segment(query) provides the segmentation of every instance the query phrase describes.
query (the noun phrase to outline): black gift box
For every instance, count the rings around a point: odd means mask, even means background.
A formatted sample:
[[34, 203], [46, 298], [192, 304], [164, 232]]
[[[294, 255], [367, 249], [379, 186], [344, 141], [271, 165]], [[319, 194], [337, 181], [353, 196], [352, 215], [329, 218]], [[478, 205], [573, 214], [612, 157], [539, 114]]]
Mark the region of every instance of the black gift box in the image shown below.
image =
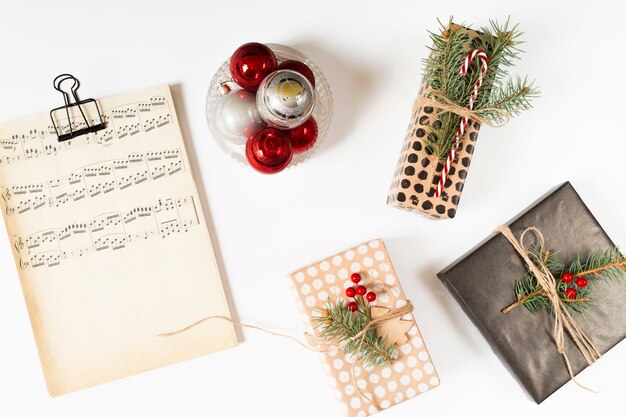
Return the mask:
[[[557, 350], [553, 336], [554, 318], [546, 309], [534, 315], [521, 305], [506, 314], [500, 311], [515, 301], [515, 281], [523, 277], [526, 272], [524, 262], [511, 244], [503, 235], [498, 233], [493, 235], [474, 249], [438, 274], [440, 278], [487, 340], [495, 352], [538, 404], [570, 380], [564, 360]], [[557, 257], [567, 265], [579, 255], [583, 260], [596, 251], [608, 249], [615, 246], [569, 182], [565, 183], [544, 197], [508, 224], [517, 239], [527, 227], [535, 226], [541, 231], [545, 239], [546, 250], [558, 251]], [[574, 318], [600, 352], [605, 353], [626, 336], [626, 283], [606, 281], [593, 286], [593, 305], [583, 314], [574, 313]], [[587, 363], [576, 346], [566, 333], [566, 352], [576, 375], [586, 367]]]

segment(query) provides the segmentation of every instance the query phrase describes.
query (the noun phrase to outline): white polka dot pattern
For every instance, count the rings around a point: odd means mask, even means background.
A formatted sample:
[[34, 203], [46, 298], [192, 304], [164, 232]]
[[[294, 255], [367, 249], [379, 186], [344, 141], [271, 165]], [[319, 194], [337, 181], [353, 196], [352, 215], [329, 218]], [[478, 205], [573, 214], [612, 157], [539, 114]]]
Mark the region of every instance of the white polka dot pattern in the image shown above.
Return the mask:
[[[340, 402], [340, 408], [349, 417], [365, 417], [376, 412], [376, 408], [360, 394], [359, 389], [368, 396], [374, 398], [382, 409], [387, 408], [425, 392], [439, 385], [439, 380], [416, 324], [407, 331], [408, 342], [397, 347], [398, 357], [391, 366], [383, 368], [367, 368], [357, 363], [354, 368], [354, 377], [351, 371], [353, 358], [347, 357], [342, 351], [332, 350], [323, 354], [325, 362], [324, 368], [331, 378], [331, 384]], [[375, 305], [390, 307], [403, 305], [406, 298], [391, 263], [382, 240], [373, 240], [315, 263], [291, 274], [290, 277], [308, 330], [317, 333], [311, 318], [315, 315], [314, 310], [323, 308], [327, 298], [333, 301], [339, 298], [344, 298], [344, 289], [352, 285], [349, 277], [352, 272], [358, 272], [363, 276], [365, 285], [369, 288], [378, 289], [379, 295]], [[408, 315], [405, 319], [414, 320], [413, 315]], [[384, 287], [389, 290], [383, 293], [379, 290]]]

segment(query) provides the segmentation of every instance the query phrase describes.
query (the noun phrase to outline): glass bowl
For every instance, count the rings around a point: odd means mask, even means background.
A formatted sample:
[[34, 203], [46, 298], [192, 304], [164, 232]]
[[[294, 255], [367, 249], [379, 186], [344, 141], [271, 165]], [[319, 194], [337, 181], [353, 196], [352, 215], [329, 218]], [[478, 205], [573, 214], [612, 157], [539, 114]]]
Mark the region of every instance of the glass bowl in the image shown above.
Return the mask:
[[[292, 48], [278, 44], [266, 44], [275, 54], [279, 64], [287, 60], [298, 60], [310, 67], [314, 74], [316, 82], [315, 90], [316, 92], [315, 107], [312, 115], [317, 123], [318, 127], [318, 138], [313, 147], [305, 152], [293, 155], [292, 161], [288, 167], [294, 166], [309, 158], [321, 145], [328, 131], [332, 117], [333, 107], [332, 93], [326, 79], [320, 70], [307, 56]], [[244, 164], [249, 165], [245, 155], [245, 144], [239, 145], [233, 143], [220, 135], [215, 123], [214, 113], [217, 107], [217, 102], [220, 97], [220, 86], [226, 82], [235, 85], [230, 73], [229, 67], [230, 57], [220, 67], [214, 75], [210, 83], [206, 99], [206, 116], [209, 129], [214, 139], [222, 150]]]

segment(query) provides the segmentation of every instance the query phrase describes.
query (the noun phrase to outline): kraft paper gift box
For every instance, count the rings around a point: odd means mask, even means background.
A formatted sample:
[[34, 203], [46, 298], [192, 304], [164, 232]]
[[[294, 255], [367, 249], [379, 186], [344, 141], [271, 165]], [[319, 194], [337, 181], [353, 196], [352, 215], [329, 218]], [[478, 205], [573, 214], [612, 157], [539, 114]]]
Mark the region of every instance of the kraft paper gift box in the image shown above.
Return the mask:
[[[527, 271], [522, 259], [507, 239], [501, 234], [494, 234], [466, 255], [442, 271], [438, 275], [450, 292], [487, 340], [494, 351], [536, 402], [540, 403], [570, 380], [564, 360], [557, 350], [553, 336], [554, 317], [545, 309], [534, 315], [522, 305], [505, 314], [500, 311], [515, 301], [515, 281], [523, 277]], [[568, 266], [579, 255], [583, 260], [596, 251], [608, 249], [615, 246], [611, 240], [570, 183], [564, 183], [510, 222], [509, 227], [518, 239], [521, 232], [531, 226], [537, 227], [544, 236], [546, 249], [557, 252], [558, 258]], [[574, 313], [574, 318], [599, 351], [604, 354], [626, 336], [626, 284], [617, 282], [602, 282], [593, 287], [593, 302], [583, 314]], [[567, 333], [565, 339], [565, 349], [575, 375], [589, 365]], [[592, 379], [583, 381], [588, 385], [594, 385]]]
[[[456, 156], [441, 196], [435, 198], [435, 190], [438, 184], [444, 161], [440, 161], [427, 146], [426, 138], [433, 132], [433, 127], [441, 124], [440, 118], [445, 112], [428, 105], [424, 105], [425, 96], [429, 94], [430, 86], [422, 84], [418, 95], [414, 103], [411, 120], [398, 161], [387, 199], [387, 204], [393, 207], [418, 212], [435, 219], [455, 218], [461, 195], [477, 141], [480, 124], [470, 119], [458, 148]], [[468, 46], [479, 47], [470, 41], [477, 39], [479, 32], [465, 28], [460, 28], [468, 34]], [[483, 91], [479, 94], [488, 94]]]
[[[401, 318], [412, 323], [406, 334], [407, 342], [395, 348], [398, 356], [389, 367], [366, 367], [357, 361], [352, 372], [353, 358], [346, 356], [341, 349], [332, 349], [322, 353], [326, 371], [329, 375], [342, 409], [348, 417], [363, 417], [374, 413], [379, 410], [361, 394], [359, 390], [367, 396], [373, 396], [381, 409], [385, 409], [439, 386], [439, 380], [427, 349], [412, 314], [408, 314]], [[376, 290], [379, 296], [373, 305], [392, 308], [402, 306], [407, 300], [382, 240], [372, 240], [314, 263], [290, 274], [290, 278], [296, 299], [304, 315], [305, 325], [313, 335], [320, 335], [314, 319], [317, 310], [325, 308], [327, 299], [336, 300], [344, 297], [345, 288], [354, 285], [349, 278], [352, 273], [357, 272], [361, 274], [368, 289]]]

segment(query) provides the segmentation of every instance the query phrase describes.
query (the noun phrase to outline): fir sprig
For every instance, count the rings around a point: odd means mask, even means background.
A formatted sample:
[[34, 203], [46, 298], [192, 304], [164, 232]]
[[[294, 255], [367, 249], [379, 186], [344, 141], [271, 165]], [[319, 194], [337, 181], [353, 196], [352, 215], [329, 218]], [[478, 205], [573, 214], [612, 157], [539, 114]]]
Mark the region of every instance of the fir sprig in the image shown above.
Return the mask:
[[387, 366], [394, 358], [395, 350], [392, 344], [386, 338], [378, 335], [376, 329], [371, 329], [366, 331], [363, 338], [355, 336], [360, 334], [371, 319], [370, 312], [360, 296], [359, 312], [351, 312], [347, 309], [345, 303], [340, 299], [334, 304], [328, 299], [325, 307], [315, 319], [321, 331], [319, 337], [326, 342], [332, 342], [345, 343], [343, 350], [346, 355], [350, 355], [363, 362], [364, 366]]
[[[424, 61], [424, 80], [433, 93], [461, 107], [466, 107], [480, 73], [475, 60], [471, 65], [467, 75], [461, 76], [459, 71], [467, 54], [473, 49], [480, 48], [487, 52], [489, 63], [477, 101], [474, 106], [474, 111], [481, 117], [496, 124], [502, 124], [509, 118], [531, 108], [531, 100], [539, 95], [539, 91], [526, 77], [508, 78], [508, 70], [520, 58], [521, 50], [519, 49], [521, 32], [517, 24], [511, 25], [508, 19], [503, 26], [496, 21], [490, 21], [490, 26], [481, 28], [477, 37], [472, 40], [467, 32], [468, 26], [454, 24], [451, 17], [447, 24], [440, 23], [440, 33], [431, 32], [430, 37], [433, 44], [430, 55]], [[445, 159], [455, 142], [455, 133], [461, 119], [459, 115], [450, 112], [446, 112], [439, 116], [439, 123], [431, 123], [432, 131], [426, 138], [427, 147], [440, 159]]]
[[[574, 285], [577, 278], [585, 278], [591, 284], [595, 282], [608, 280], [617, 281], [624, 280], [625, 276], [623, 272], [626, 271], [626, 260], [617, 247], [596, 252], [583, 263], [579, 256], [567, 267], [556, 258], [556, 254], [550, 251], [542, 252], [535, 247], [530, 247], [529, 256], [538, 267], [543, 263], [550, 272], [556, 279], [557, 292], [561, 295], [561, 300], [571, 311], [582, 313], [590, 306], [593, 300], [590, 296], [593, 286], [577, 286], [575, 296], [571, 298], [565, 295], [566, 291]], [[520, 305], [525, 306], [530, 312], [534, 314], [545, 308], [552, 314], [553, 305], [546, 296], [544, 291], [533, 274], [529, 271], [526, 276], [515, 282], [515, 290], [517, 301], [501, 311], [505, 313]], [[573, 282], [568, 283], [560, 279], [566, 271], [573, 275]]]

